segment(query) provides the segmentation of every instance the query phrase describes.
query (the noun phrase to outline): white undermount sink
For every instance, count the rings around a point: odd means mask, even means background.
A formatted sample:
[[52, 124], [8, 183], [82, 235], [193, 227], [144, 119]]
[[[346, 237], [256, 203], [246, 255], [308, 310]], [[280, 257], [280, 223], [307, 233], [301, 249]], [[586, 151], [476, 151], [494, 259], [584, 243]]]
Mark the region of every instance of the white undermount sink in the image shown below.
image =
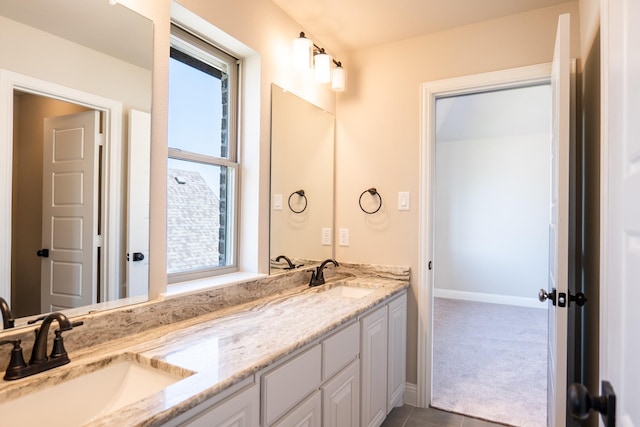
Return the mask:
[[339, 285], [331, 288], [323, 292], [324, 295], [338, 296], [338, 297], [358, 299], [369, 295], [375, 291], [375, 289], [343, 285]]
[[48, 388], [30, 393], [11, 401], [0, 403], [0, 424], [10, 426], [80, 426], [98, 417], [111, 413], [151, 395], [180, 380], [185, 376], [172, 373], [140, 363], [131, 357], [112, 361], [111, 363], [94, 371], [60, 383]]

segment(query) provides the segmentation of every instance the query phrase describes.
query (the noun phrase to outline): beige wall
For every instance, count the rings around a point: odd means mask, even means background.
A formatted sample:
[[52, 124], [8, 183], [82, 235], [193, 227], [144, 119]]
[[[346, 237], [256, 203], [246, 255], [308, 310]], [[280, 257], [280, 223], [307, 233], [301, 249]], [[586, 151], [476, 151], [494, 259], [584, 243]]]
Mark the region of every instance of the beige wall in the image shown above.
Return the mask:
[[[351, 247], [337, 247], [336, 256], [339, 261], [407, 265], [413, 270], [412, 290], [409, 300], [407, 382], [416, 383], [417, 321], [416, 280], [419, 263], [428, 260], [418, 260], [418, 240], [420, 100], [419, 85], [425, 82], [528, 65], [551, 62], [558, 14], [571, 12], [573, 24], [571, 54], [579, 58], [578, 2], [568, 2], [557, 6], [483, 22], [395, 43], [387, 44], [351, 53], [343, 61], [349, 65], [349, 91], [337, 98], [336, 228], [350, 228]], [[362, 190], [374, 185], [385, 199], [385, 205], [378, 216], [366, 216], [357, 208], [357, 199]], [[397, 195], [398, 191], [409, 191], [411, 195], [411, 211], [397, 211]]]

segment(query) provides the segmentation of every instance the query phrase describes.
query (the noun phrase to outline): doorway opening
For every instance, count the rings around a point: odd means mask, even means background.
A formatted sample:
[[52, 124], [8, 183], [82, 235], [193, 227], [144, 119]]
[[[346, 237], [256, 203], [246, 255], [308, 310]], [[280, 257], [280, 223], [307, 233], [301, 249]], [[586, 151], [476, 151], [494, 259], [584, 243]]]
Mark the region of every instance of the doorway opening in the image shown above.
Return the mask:
[[[531, 86], [545, 85], [551, 83], [551, 64], [536, 65], [424, 83], [421, 86], [421, 125], [420, 176], [421, 188], [419, 224], [419, 257], [420, 261], [417, 273], [418, 285], [418, 334], [417, 383], [415, 399], [409, 396], [410, 401], [415, 401], [418, 407], [429, 407], [432, 402], [433, 371], [435, 367], [433, 363], [434, 333], [433, 329], [435, 292], [434, 283], [434, 270], [439, 268], [434, 249], [435, 222], [436, 160], [436, 105], [437, 99]], [[527, 297], [522, 297], [521, 301], [531, 301], [528, 297], [535, 298], [535, 294]], [[497, 302], [491, 298], [486, 302]]]
[[[54, 251], [53, 240], [67, 252], [75, 251], [74, 247], [78, 247], [84, 252], [92, 251], [82, 239], [83, 229], [75, 227], [75, 223], [82, 223], [82, 227], [92, 228], [97, 219], [92, 215], [70, 215], [69, 209], [74, 209], [78, 200], [89, 204], [90, 211], [95, 200], [87, 200], [83, 190], [84, 185], [74, 185], [79, 181], [86, 181], [88, 177], [94, 177], [95, 183], [86, 183], [100, 192], [99, 173], [93, 170], [93, 159], [87, 159], [90, 164], [90, 172], [76, 166], [61, 173], [57, 170], [45, 175], [44, 170], [52, 168], [46, 164], [67, 164], [71, 161], [78, 163], [76, 159], [86, 157], [86, 147], [78, 147], [82, 153], [76, 153], [71, 149], [67, 158], [56, 161], [46, 154], [51, 143], [45, 143], [45, 120], [57, 117], [62, 117], [95, 110], [74, 103], [16, 90], [14, 94], [13, 117], [13, 166], [11, 228], [12, 232], [11, 283], [12, 292], [11, 305], [16, 316], [23, 317], [52, 311], [48, 299], [43, 296], [47, 287], [45, 276], [51, 277], [55, 274], [42, 274], [43, 265]], [[67, 259], [63, 269], [51, 269], [66, 277], [62, 286], [73, 286], [75, 279], [83, 280], [75, 274], [76, 269], [91, 274], [91, 283], [98, 283], [99, 273], [96, 269], [100, 259], [95, 260], [96, 265], [92, 266]], [[67, 194], [51, 194], [53, 186], [59, 187], [63, 183]], [[53, 208], [66, 211], [63, 218], [51, 212]], [[58, 207], [52, 208], [51, 203], [45, 203], [42, 199], [54, 201]], [[67, 295], [74, 293], [74, 289], [65, 289]], [[44, 219], [48, 213], [50, 220]]]
[[548, 83], [437, 97], [435, 104], [435, 176], [433, 245], [434, 249], [433, 382], [431, 405], [437, 408], [512, 425], [533, 426], [544, 425], [546, 421], [547, 331], [547, 309], [535, 297], [540, 289], [546, 287], [549, 272], [550, 162], [551, 87]]
[[[15, 153], [14, 142], [20, 131], [20, 122], [26, 119], [17, 108], [23, 102], [28, 103], [35, 99], [40, 104], [55, 104], [64, 111], [74, 112], [84, 110], [84, 114], [93, 114], [96, 132], [102, 132], [96, 138], [99, 156], [90, 156], [95, 160], [93, 168], [100, 177], [95, 183], [96, 190], [94, 208], [95, 227], [100, 231], [91, 236], [100, 252], [100, 267], [89, 273], [96, 280], [92, 286], [91, 304], [112, 299], [119, 295], [122, 278], [122, 222], [120, 217], [122, 188], [122, 103], [82, 91], [6, 70], [0, 70], [0, 165], [3, 172], [0, 189], [0, 228], [6, 237], [0, 244], [0, 294], [14, 306], [14, 290], [12, 284], [12, 273], [15, 267], [14, 262], [18, 254], [13, 252], [14, 246], [21, 237], [14, 229], [14, 217], [19, 214], [13, 202], [18, 196], [24, 196], [17, 178], [24, 175], [35, 181], [42, 178], [43, 174], [37, 174], [27, 166], [26, 173], [22, 174], [16, 161], [21, 153]], [[24, 303], [20, 301], [12, 312], [19, 317], [42, 312], [41, 301]], [[67, 190], [83, 181], [68, 174], [62, 178], [68, 180], [59, 184], [68, 197], [72, 193]], [[52, 304], [50, 311], [88, 305], [84, 302], [80, 304]], [[41, 278], [30, 280], [30, 286], [35, 286], [33, 293], [40, 294]], [[36, 257], [40, 249], [46, 249], [39, 244], [34, 247], [27, 248], [30, 257]], [[73, 233], [65, 235], [67, 244], [78, 236]], [[43, 132], [34, 136], [38, 143], [43, 139]], [[65, 273], [73, 274], [72, 268], [67, 263]], [[25, 125], [29, 131], [39, 133], [30, 125]], [[69, 221], [59, 229], [68, 228], [73, 221]], [[33, 197], [29, 203], [37, 203], [38, 197]], [[66, 147], [79, 147], [72, 143]], [[43, 125], [39, 123], [38, 128], [43, 129]], [[73, 155], [70, 150], [65, 155]], [[39, 200], [42, 205], [41, 192]], [[83, 282], [77, 279], [76, 284]], [[76, 273], [82, 269], [76, 268]]]

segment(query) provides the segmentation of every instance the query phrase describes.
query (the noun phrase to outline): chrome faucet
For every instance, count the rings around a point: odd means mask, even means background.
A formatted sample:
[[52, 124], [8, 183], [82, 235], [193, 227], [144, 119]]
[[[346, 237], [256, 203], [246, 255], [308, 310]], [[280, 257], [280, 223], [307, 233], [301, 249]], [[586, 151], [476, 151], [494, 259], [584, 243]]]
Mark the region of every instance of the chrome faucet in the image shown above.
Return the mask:
[[[64, 347], [62, 333], [70, 330], [74, 327], [81, 326], [83, 322], [72, 322], [63, 314], [59, 312], [54, 312], [47, 315], [28, 322], [30, 324], [43, 320], [41, 327], [35, 330], [36, 337], [28, 365], [24, 362], [20, 340], [14, 340], [0, 341], [0, 344], [13, 344], [11, 359], [4, 377], [5, 380], [13, 380], [22, 378], [67, 364], [70, 360]], [[50, 326], [53, 321], [57, 321], [59, 326], [55, 331], [55, 336], [51, 353], [47, 357], [47, 346], [48, 334]]]
[[331, 263], [338, 268], [339, 263], [332, 259], [327, 259], [318, 266], [314, 272], [313, 270], [311, 276], [309, 286], [313, 287], [321, 285], [325, 283], [323, 271], [327, 264]]
[[3, 329], [9, 329], [14, 327], [15, 318], [14, 319], [9, 306], [7, 302], [4, 298], [0, 297], [0, 311], [2, 316], [3, 324]]

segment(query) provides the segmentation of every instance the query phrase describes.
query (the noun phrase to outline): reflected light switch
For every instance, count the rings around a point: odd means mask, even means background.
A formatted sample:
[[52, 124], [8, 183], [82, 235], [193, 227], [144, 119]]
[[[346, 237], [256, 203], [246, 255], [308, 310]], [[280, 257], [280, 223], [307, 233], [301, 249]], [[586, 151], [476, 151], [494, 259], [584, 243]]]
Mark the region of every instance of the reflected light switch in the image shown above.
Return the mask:
[[283, 197], [282, 194], [274, 194], [273, 197], [273, 210], [282, 210]]
[[410, 193], [408, 192], [399, 192], [398, 195], [398, 210], [402, 211], [406, 211], [410, 210]]

